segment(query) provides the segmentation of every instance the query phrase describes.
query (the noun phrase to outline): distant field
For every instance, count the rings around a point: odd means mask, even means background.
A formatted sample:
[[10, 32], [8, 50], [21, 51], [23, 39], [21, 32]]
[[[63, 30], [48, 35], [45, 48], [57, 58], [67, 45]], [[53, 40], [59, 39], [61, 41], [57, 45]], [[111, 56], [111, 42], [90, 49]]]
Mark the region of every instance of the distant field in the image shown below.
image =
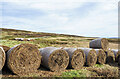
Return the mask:
[[[59, 34], [51, 33], [35, 32], [19, 30], [9, 29], [5, 29], [1, 28], [2, 32], [1, 30], [1, 44], [11, 47], [12, 47], [18, 44], [25, 43], [30, 43], [35, 45], [39, 47], [37, 48], [49, 47], [47, 46], [63, 47], [89, 47], [89, 42], [94, 39], [96, 39], [96, 37], [87, 37], [72, 35]], [[39, 75], [34, 75], [32, 76], [40, 76], [40, 75], [43, 76], [66, 76], [64, 77], [72, 75], [74, 77], [80, 77], [78, 76], [83, 77], [89, 77], [90, 75], [90, 74], [94, 76], [96, 76], [97, 72], [95, 72], [89, 69], [94, 69], [91, 67], [87, 69], [86, 67], [84, 68], [82, 69], [84, 70], [67, 70], [63, 72], [59, 73], [50, 72], [50, 71], [43, 69], [45, 68], [41, 68], [39, 69], [43, 71], [38, 71]], [[118, 49], [120, 41], [120, 40], [116, 39], [108, 39], [110, 43], [109, 48], [114, 49]], [[103, 66], [97, 64], [93, 67], [98, 68], [100, 68], [104, 70], [104, 68], [108, 68], [107, 67], [111, 68], [111, 72], [112, 70], [112, 69], [116, 71], [116, 68], [119, 68], [117, 67], [105, 65], [101, 65]], [[34, 38], [34, 40], [32, 41], [21, 41], [13, 40], [16, 38]], [[17, 75], [6, 74], [2, 75], [5, 77], [6, 75], [6, 77], [10, 76], [12, 77]], [[47, 75], [46, 74], [47, 72]]]
[[[39, 48], [43, 47], [52, 46], [59, 47], [63, 46], [64, 48], [64, 46], [69, 47], [89, 47], [89, 42], [94, 39], [97, 39], [93, 37], [89, 37], [77, 36], [73, 35], [57, 34], [51, 33], [35, 32], [27, 31], [19, 30], [9, 29], [5, 29], [1, 28], [2, 30], [1, 35], [2, 33], [2, 44], [12, 47], [17, 44], [24, 43], [31, 43], [37, 45], [38, 45]], [[118, 47], [119, 42], [120, 44], [120, 40], [116, 39], [108, 39], [110, 43], [110, 48], [113, 49], [117, 49]], [[16, 38], [33, 38], [36, 40], [32, 41], [19, 41], [13, 40]]]

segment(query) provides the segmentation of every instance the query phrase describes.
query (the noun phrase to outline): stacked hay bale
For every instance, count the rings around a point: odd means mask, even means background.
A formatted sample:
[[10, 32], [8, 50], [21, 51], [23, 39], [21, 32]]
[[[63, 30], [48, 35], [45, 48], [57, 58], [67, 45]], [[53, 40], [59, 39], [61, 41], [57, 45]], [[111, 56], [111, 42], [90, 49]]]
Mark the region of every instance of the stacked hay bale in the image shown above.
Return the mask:
[[85, 65], [90, 66], [92, 66], [96, 64], [97, 60], [97, 55], [95, 50], [90, 48], [77, 48], [83, 50], [84, 54], [85, 52], [86, 60]]
[[106, 56], [105, 52], [101, 49], [93, 49], [96, 51], [97, 57], [97, 63], [101, 64], [105, 64], [106, 62]]
[[91, 48], [98, 49], [103, 49], [106, 54], [106, 63], [113, 63], [115, 61], [115, 57], [113, 52], [109, 49], [109, 43], [107, 39], [105, 38], [100, 38], [98, 39], [92, 40], [89, 44], [90, 49]]
[[0, 69], [1, 71], [5, 63], [6, 57], [4, 49], [1, 47], [0, 48]]
[[81, 69], [83, 66], [85, 62], [85, 56], [84, 52], [80, 49], [74, 48], [62, 48], [68, 53], [69, 57], [69, 63], [68, 67], [70, 68], [77, 69]]
[[22, 44], [18, 45], [14, 47], [11, 48], [7, 53], [7, 65], [10, 70], [14, 73], [18, 75], [28, 75], [35, 72], [40, 66], [41, 62], [41, 55], [39, 51], [36, 46], [35, 46], [31, 44]]
[[115, 57], [115, 61], [119, 63], [117, 64], [120, 65], [120, 50], [114, 49], [111, 50], [114, 52]]
[[103, 49], [104, 51], [108, 51], [109, 43], [107, 39], [105, 38], [101, 38], [93, 40], [89, 43], [89, 47], [91, 48], [98, 49]]
[[43, 48], [39, 49], [41, 53], [42, 57], [42, 61], [41, 64], [45, 67], [51, 70], [52, 71], [61, 71], [66, 69], [69, 63], [69, 57], [68, 53], [64, 50], [60, 48], [52, 47], [45, 47], [47, 48]]

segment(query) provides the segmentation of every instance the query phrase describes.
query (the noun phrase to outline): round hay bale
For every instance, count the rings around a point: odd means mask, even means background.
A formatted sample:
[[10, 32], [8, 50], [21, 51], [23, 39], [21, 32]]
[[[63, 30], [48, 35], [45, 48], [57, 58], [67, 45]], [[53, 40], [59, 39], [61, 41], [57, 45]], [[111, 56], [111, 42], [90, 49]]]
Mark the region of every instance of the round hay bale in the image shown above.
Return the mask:
[[2, 45], [0, 45], [0, 47], [2, 47], [5, 52], [6, 58], [5, 63], [3, 67], [2, 71], [9, 71], [8, 67], [7, 66], [7, 52], [9, 51], [10, 47]]
[[0, 69], [1, 71], [5, 63], [6, 57], [5, 52], [1, 46], [0, 49]]
[[105, 51], [106, 55], [106, 63], [114, 63], [115, 61], [115, 56], [112, 50], [108, 50], [106, 53]]
[[74, 48], [64, 48], [64, 50], [68, 53], [69, 57], [69, 65], [68, 66], [69, 68], [80, 69], [82, 68], [85, 62], [85, 56], [84, 52], [80, 49]]
[[109, 43], [107, 39], [105, 38], [100, 38], [98, 39], [93, 40], [89, 43], [89, 47], [91, 48], [100, 49], [104, 49], [102, 50], [107, 51], [109, 46]]
[[118, 62], [120, 55], [120, 51], [117, 49], [112, 49], [112, 50], [114, 53], [115, 57], [115, 61]]
[[41, 64], [45, 67], [51, 70], [52, 71], [61, 71], [66, 69], [69, 63], [69, 57], [68, 53], [64, 50], [60, 48], [52, 47], [45, 47], [47, 48], [43, 48], [39, 49], [41, 53], [42, 57], [42, 61]]
[[10, 48], [10, 47], [2, 45], [0, 45], [0, 48], [1, 46], [4, 50], [6, 54]]
[[96, 51], [97, 57], [97, 63], [101, 64], [105, 64], [106, 60], [106, 53], [101, 49], [93, 49]]
[[88, 66], [92, 66], [96, 64], [97, 60], [97, 55], [95, 50], [90, 48], [77, 48], [83, 50], [85, 54], [86, 58], [86, 63], [84, 63]]
[[36, 46], [32, 45], [33, 44], [29, 44], [25, 43], [27, 44], [20, 44], [10, 49], [7, 53], [7, 65], [10, 70], [14, 73], [18, 75], [28, 75], [35, 72], [40, 66], [41, 62], [41, 55], [39, 51]]

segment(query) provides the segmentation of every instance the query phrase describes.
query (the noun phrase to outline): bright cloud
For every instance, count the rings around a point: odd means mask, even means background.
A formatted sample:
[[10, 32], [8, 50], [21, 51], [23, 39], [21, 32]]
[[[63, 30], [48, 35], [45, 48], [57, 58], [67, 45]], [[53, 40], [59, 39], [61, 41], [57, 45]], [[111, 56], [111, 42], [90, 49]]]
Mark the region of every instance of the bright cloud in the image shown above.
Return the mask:
[[93, 0], [68, 0], [63, 0], [65, 1], [58, 0], [54, 1], [54, 0], [51, 1], [47, 0], [42, 1], [40, 0], [32, 1], [34, 0], [29, 0], [29, 2], [26, 0], [5, 0], [3, 3], [2, 14], [3, 12], [2, 18], [3, 16], [3, 23], [2, 21], [3, 26], [1, 27], [6, 28], [21, 29], [34, 31], [43, 32], [62, 33], [78, 35], [83, 36], [91, 36], [110, 37], [114, 37], [118, 36], [118, 0], [108, 0], [110, 1], [104, 0], [97, 0], [93, 2]]

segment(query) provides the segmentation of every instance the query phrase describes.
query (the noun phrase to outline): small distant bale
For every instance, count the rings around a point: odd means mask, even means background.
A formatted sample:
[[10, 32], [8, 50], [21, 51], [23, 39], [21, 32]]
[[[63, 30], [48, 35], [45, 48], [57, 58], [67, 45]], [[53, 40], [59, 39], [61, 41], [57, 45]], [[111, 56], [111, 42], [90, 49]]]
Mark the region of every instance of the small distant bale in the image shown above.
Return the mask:
[[107, 39], [105, 38], [98, 38], [100, 39], [95, 39], [90, 42], [89, 45], [90, 48], [100, 49], [104, 49], [102, 50], [107, 51], [109, 47], [109, 43]]
[[106, 53], [105, 51], [106, 55], [106, 63], [114, 63], [115, 61], [115, 56], [112, 50], [109, 49]]
[[5, 64], [6, 57], [4, 49], [1, 47], [0, 48], [0, 70], [2, 70], [2, 69]]
[[105, 64], [106, 62], [106, 53], [101, 49], [93, 49], [96, 51], [97, 55], [97, 63], [101, 64]]
[[51, 70], [52, 71], [56, 71], [57, 72], [62, 71], [66, 69], [69, 63], [69, 57], [68, 53], [64, 50], [60, 48], [52, 47], [47, 47], [45, 48], [40, 48], [39, 51], [40, 51], [42, 56], [42, 60], [41, 65], [42, 65], [47, 68]]
[[20, 41], [24, 41], [24, 38], [20, 38]]
[[28, 38], [27, 41], [34, 41], [34, 39]]
[[14, 40], [19, 40], [19, 38], [14, 38]]
[[82, 68], [85, 62], [85, 56], [84, 52], [80, 49], [74, 48], [62, 48], [68, 53], [69, 57], [69, 65], [68, 66], [69, 68], [80, 69]]
[[86, 58], [86, 62], [84, 63], [88, 66], [94, 66], [96, 64], [97, 60], [97, 55], [95, 50], [90, 48], [77, 48], [83, 50], [83, 53], [84, 51]]
[[32, 39], [28, 38], [27, 41], [30, 41]]
[[22, 41], [27, 41], [27, 38], [16, 38], [13, 40]]
[[16, 38], [13, 40], [21, 41], [21, 38]]

